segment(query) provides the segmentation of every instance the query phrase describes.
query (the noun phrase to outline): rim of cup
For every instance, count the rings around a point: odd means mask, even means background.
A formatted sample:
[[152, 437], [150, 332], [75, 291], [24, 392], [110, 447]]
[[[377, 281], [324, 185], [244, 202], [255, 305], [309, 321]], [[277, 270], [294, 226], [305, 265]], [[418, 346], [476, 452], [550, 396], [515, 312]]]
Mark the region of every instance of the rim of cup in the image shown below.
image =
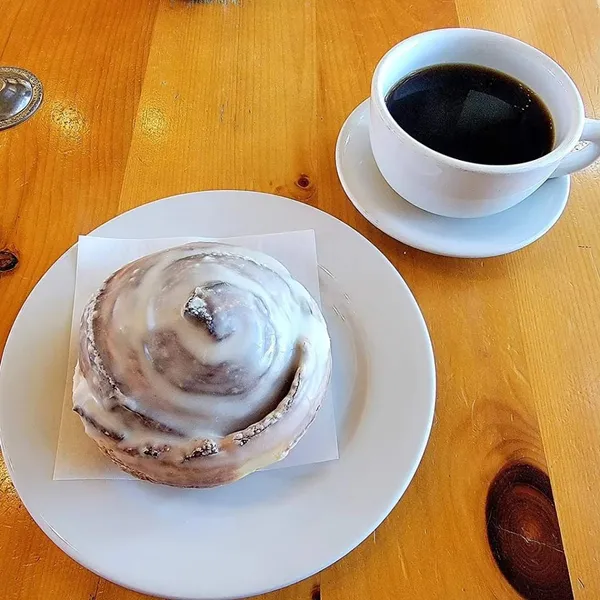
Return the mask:
[[[530, 45], [515, 38], [488, 30], [469, 28], [445, 28], [427, 31], [410, 37], [393, 46], [380, 60], [375, 69], [371, 86], [371, 101], [375, 100], [375, 106], [387, 127], [404, 142], [410, 142], [425, 155], [466, 171], [486, 173], [506, 174], [525, 171], [546, 166], [565, 157], [579, 141], [582, 134], [585, 117], [583, 102], [580, 93], [571, 78], [562, 67], [546, 54]], [[407, 52], [418, 42], [428, 38], [440, 37], [458, 32], [462, 35], [488, 37], [509, 45], [536, 58], [541, 67], [554, 74], [558, 85], [562, 85], [573, 98], [577, 106], [577, 113], [573, 115], [563, 139], [548, 153], [536, 159], [527, 162], [501, 165], [491, 165], [470, 162], [448, 156], [430, 148], [417, 140], [401, 128], [391, 115], [385, 103], [385, 98], [389, 90], [384, 90], [382, 82], [383, 71], [387, 63], [403, 50]], [[553, 121], [557, 120], [555, 115], [550, 111]], [[478, 64], [475, 57], [473, 62], [467, 64]], [[431, 64], [443, 64], [443, 61]], [[403, 77], [408, 76], [407, 72]]]

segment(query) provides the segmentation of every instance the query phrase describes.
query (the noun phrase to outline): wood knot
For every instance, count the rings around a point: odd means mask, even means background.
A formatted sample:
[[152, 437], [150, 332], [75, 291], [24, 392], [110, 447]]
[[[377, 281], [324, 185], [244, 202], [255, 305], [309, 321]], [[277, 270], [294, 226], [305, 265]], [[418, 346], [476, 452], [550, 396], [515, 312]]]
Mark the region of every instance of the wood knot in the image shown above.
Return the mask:
[[304, 173], [301, 173], [294, 181], [287, 184], [278, 186], [275, 189], [275, 193], [295, 199], [302, 202], [311, 202], [316, 197], [317, 189], [315, 184], [311, 179], [309, 175]]
[[315, 584], [312, 589], [311, 592], [311, 600], [321, 600], [321, 593], [320, 586], [319, 584]]
[[495, 561], [503, 574], [516, 591], [528, 600], [572, 600], [573, 595], [549, 478], [543, 471], [529, 464], [518, 463], [508, 465], [500, 471], [490, 486], [486, 506], [487, 533], [489, 542]]
[[303, 189], [305, 189], [309, 187], [311, 183], [309, 178], [305, 175], [301, 175], [296, 182], [297, 186]]
[[10, 272], [16, 268], [19, 262], [19, 260], [16, 254], [8, 249], [3, 249], [5, 250], [0, 250], [0, 273]]

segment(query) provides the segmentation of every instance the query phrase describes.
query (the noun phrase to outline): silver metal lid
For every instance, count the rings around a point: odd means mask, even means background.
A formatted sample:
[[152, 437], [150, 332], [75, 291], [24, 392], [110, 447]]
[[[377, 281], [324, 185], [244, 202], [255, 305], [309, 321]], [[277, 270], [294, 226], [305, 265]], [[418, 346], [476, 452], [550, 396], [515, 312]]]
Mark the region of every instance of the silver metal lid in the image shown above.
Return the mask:
[[42, 102], [43, 90], [41, 83], [37, 77], [28, 71], [20, 68], [0, 66], [0, 130], [20, 124], [34, 114]]

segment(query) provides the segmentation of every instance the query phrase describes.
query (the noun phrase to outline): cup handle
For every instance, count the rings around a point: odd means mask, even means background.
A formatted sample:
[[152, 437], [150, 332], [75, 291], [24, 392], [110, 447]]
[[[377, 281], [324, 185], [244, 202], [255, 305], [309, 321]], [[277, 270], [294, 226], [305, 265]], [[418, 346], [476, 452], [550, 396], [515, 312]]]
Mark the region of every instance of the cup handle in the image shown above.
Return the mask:
[[578, 171], [587, 167], [600, 158], [600, 120], [590, 119], [585, 119], [584, 126], [580, 141], [589, 143], [579, 150], [573, 150], [561, 161], [555, 171], [551, 174], [550, 178], [560, 177]]

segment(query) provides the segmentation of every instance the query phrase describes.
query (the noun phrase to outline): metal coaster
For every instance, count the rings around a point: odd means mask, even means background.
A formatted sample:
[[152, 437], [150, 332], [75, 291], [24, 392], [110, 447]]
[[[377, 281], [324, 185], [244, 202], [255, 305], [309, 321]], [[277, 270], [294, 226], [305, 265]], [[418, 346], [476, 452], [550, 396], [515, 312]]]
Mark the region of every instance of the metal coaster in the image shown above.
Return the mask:
[[42, 102], [43, 94], [42, 84], [37, 77], [28, 71], [20, 68], [0, 66], [0, 130], [20, 124], [26, 120], [36, 112]]

